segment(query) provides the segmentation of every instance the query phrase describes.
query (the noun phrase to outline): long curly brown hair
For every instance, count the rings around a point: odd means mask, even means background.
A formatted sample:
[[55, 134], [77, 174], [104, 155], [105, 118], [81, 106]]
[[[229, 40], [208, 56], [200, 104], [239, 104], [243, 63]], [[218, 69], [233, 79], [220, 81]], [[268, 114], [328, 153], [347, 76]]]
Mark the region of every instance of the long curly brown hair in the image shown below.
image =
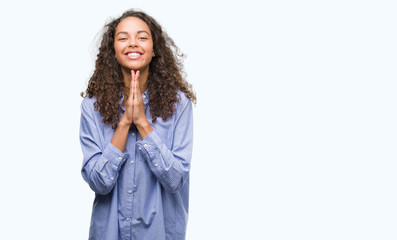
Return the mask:
[[149, 104], [153, 123], [159, 117], [165, 120], [175, 112], [175, 103], [180, 101], [178, 94], [178, 90], [182, 91], [191, 102], [196, 103], [196, 96], [192, 89], [192, 86], [184, 78], [185, 74], [183, 70], [183, 55], [173, 41], [162, 28], [155, 19], [143, 12], [132, 9], [125, 12], [118, 18], [111, 21], [105, 25], [100, 47], [95, 66], [95, 70], [89, 81], [86, 91], [81, 93], [82, 97], [96, 97], [95, 110], [100, 112], [105, 124], [110, 124], [114, 130], [120, 121], [121, 110], [120, 101], [122, 97], [122, 93], [126, 90], [121, 69], [115, 57], [114, 42], [116, 28], [121, 21], [128, 17], [137, 17], [144, 21], [148, 26], [152, 35], [155, 56], [149, 64], [149, 73], [147, 83], [147, 87], [149, 95]]

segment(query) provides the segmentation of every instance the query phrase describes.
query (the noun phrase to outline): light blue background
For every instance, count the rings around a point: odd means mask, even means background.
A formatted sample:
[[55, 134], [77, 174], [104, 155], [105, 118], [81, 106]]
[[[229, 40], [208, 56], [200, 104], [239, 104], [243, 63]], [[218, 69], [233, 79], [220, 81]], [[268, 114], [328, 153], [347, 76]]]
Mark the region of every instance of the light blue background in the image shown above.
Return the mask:
[[78, 139], [81, 96], [94, 67], [97, 35], [109, 17], [117, 17], [126, 9], [137, 7], [156, 18], [186, 55], [185, 66], [188, 78], [198, 95], [198, 103], [195, 109], [195, 143], [192, 164], [190, 213], [187, 234], [187, 240], [220, 239], [312, 240], [396, 239], [397, 212], [396, 171], [397, 117], [396, 108], [397, 4], [393, 1], [253, 1], [56, 1], [10, 1], [0, 3], [0, 46], [1, 160], [0, 239], [87, 239], [93, 194], [80, 175], [82, 156]]

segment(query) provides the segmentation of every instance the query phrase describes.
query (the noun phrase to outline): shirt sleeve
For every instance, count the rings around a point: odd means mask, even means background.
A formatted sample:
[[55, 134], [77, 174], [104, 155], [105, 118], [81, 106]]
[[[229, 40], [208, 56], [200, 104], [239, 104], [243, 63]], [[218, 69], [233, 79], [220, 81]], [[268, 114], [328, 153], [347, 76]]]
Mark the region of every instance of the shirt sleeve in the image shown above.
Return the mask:
[[105, 195], [111, 191], [116, 183], [119, 173], [119, 171], [122, 165], [128, 157], [128, 154], [123, 153], [117, 148], [109, 142], [109, 143], [102, 144], [103, 140], [93, 118], [93, 106], [88, 105], [86, 100], [82, 102], [81, 109], [80, 134], [80, 139], [83, 155], [83, 164], [81, 172], [84, 180], [88, 183], [91, 189], [98, 194]]
[[137, 142], [138, 148], [142, 153], [143, 157], [147, 162], [154, 175], [155, 175], [166, 191], [173, 192], [180, 190], [188, 177], [189, 173], [192, 153], [193, 139], [193, 128], [192, 103], [187, 100], [180, 113], [177, 118], [172, 141], [172, 149], [169, 149], [154, 129], [148, 136], [147, 135], [144, 139]]

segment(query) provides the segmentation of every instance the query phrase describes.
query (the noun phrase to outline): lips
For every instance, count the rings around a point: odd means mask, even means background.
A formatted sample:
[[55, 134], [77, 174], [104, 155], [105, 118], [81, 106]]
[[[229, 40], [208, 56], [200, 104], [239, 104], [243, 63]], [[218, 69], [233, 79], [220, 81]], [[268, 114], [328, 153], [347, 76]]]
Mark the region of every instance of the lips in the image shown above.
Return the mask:
[[141, 57], [142, 55], [142, 53], [138, 52], [129, 52], [125, 55], [130, 59], [137, 59]]

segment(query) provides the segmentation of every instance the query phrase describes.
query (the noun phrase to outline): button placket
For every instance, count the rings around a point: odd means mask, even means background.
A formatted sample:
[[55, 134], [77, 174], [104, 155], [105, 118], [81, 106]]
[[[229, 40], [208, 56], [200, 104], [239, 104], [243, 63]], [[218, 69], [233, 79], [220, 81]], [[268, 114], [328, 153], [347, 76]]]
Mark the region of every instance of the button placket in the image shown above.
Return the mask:
[[[128, 216], [125, 220], [126, 222], [130, 222], [132, 220], [131, 217], [134, 210], [133, 207], [133, 198], [134, 198], [132, 189], [132, 183], [130, 183], [135, 181], [135, 167], [128, 164], [124, 164], [124, 174], [126, 174], [127, 180], [129, 182], [124, 182], [122, 191], [124, 192], [124, 196], [126, 203], [122, 210], [124, 215], [124, 216]], [[122, 160], [125, 160], [123, 161], [129, 160], [129, 162], [133, 162], [135, 160], [136, 156], [135, 152], [136, 152], [135, 144], [137, 135], [136, 131], [131, 130], [130, 135], [128, 135], [128, 139], [127, 144], [125, 150], [129, 153], [129, 157]]]

